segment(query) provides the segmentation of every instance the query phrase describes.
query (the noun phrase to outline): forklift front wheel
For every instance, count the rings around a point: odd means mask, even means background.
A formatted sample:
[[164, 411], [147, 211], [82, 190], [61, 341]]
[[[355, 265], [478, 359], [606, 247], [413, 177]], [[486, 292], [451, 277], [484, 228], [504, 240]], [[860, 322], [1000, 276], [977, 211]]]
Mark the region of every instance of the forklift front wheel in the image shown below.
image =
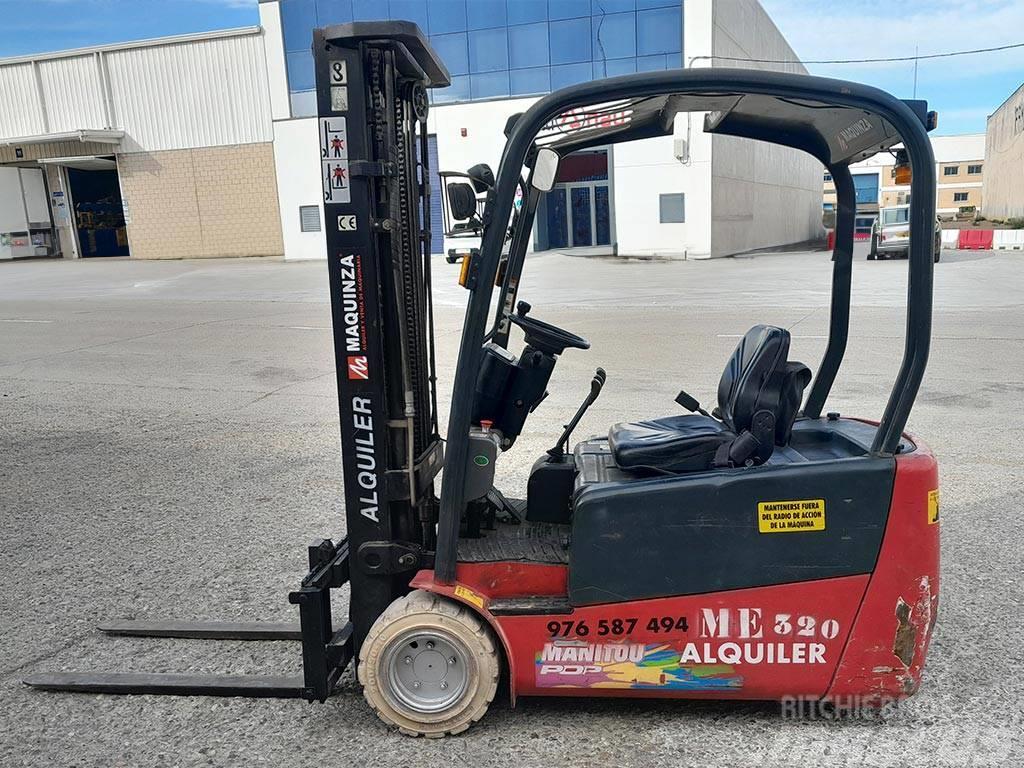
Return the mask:
[[358, 674], [367, 701], [381, 720], [412, 736], [440, 737], [461, 732], [483, 717], [494, 697], [500, 672], [499, 654], [489, 628], [468, 608], [418, 589], [393, 602], [371, 627], [361, 647]]

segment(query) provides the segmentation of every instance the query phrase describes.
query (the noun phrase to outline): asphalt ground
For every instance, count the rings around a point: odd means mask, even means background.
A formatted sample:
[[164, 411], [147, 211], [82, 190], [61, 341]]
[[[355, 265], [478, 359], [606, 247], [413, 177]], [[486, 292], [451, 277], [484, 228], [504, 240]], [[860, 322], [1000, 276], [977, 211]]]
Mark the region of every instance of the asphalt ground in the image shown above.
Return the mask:
[[[934, 449], [940, 460], [943, 534], [941, 607], [922, 690], [885, 720], [789, 719], [775, 705], [662, 701], [523, 699], [514, 710], [499, 695], [485, 719], [461, 736], [433, 742], [394, 735], [372, 716], [349, 672], [326, 705], [270, 700], [62, 695], [30, 691], [19, 682], [26, 674], [46, 670], [299, 673], [297, 644], [107, 639], [93, 628], [108, 618], [292, 620], [286, 594], [304, 573], [305, 545], [316, 536], [343, 533], [341, 464], [325, 264], [254, 261], [31, 261], [0, 264], [0, 766], [531, 766], [662, 765], [999, 766], [1024, 762], [1022, 552], [1024, 407], [1024, 253], [946, 253], [937, 267], [932, 355], [908, 428]], [[825, 345], [830, 264], [821, 252], [777, 254], [704, 262], [629, 262], [550, 255], [530, 256], [521, 297], [533, 302], [534, 314], [592, 339], [591, 351], [567, 351], [554, 373], [550, 397], [532, 417], [515, 449], [500, 459], [498, 486], [521, 494], [531, 465], [584, 395], [596, 365], [608, 370], [608, 384], [578, 433], [601, 433], [616, 421], [673, 414], [679, 387], [711, 401], [723, 365], [739, 334], [758, 321], [780, 324], [793, 330], [792, 357], [816, 366]], [[866, 262], [860, 252], [854, 271], [854, 310], [849, 351], [827, 408], [852, 415], [880, 416], [902, 354], [906, 262]], [[465, 295], [455, 284], [455, 269], [437, 262], [440, 402], [447, 403]]]

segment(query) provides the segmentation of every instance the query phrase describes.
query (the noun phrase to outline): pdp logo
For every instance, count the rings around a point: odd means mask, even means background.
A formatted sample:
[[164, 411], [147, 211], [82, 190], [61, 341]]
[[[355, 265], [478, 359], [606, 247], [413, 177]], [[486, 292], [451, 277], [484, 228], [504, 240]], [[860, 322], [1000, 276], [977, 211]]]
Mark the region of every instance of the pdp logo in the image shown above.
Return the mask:
[[363, 355], [354, 355], [347, 358], [348, 376], [348, 380], [369, 380], [367, 356]]

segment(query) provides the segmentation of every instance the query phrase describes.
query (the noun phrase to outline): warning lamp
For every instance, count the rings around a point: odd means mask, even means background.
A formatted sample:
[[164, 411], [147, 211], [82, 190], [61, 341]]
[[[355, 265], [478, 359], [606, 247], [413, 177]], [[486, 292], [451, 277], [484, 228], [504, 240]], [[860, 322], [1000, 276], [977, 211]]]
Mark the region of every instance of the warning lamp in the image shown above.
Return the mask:
[[906, 150], [901, 148], [896, 154], [896, 163], [893, 173], [894, 180], [896, 185], [910, 185], [912, 176], [911, 168]]

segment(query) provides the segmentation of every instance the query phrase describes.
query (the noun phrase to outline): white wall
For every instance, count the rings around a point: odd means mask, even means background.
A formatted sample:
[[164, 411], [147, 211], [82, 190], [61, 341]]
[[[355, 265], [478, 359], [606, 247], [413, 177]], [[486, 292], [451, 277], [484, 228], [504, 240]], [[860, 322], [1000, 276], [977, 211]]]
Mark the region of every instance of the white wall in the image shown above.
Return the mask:
[[111, 88], [117, 128], [126, 131], [119, 151], [129, 152], [192, 148], [266, 142], [272, 139], [267, 68], [261, 33], [163, 46], [121, 50], [108, 54]]
[[263, 2], [259, 4], [260, 23], [264, 30], [264, 45], [268, 68], [268, 86], [270, 95], [272, 118], [276, 120], [289, 119], [291, 115], [282, 25], [279, 2]]
[[[506, 139], [504, 135], [505, 124], [510, 116], [527, 110], [537, 98], [518, 99], [433, 106], [428, 115], [428, 132], [437, 136], [439, 166], [436, 171], [465, 171], [479, 163], [488, 163], [497, 175]], [[478, 247], [480, 241], [475, 238], [452, 239], [445, 238], [444, 249]], [[461, 136], [462, 128], [466, 130], [466, 137]]]
[[[673, 137], [667, 136], [616, 145], [613, 150], [614, 166], [614, 197], [618, 254], [624, 256], [699, 257], [710, 253], [710, 136], [698, 130], [691, 134], [690, 162], [684, 165], [674, 157]], [[678, 192], [685, 194], [685, 223], [660, 223], [660, 195]], [[686, 119], [684, 115], [676, 124], [680, 136], [685, 135]]]
[[[614, 238], [621, 256], [675, 256], [709, 252], [710, 190], [710, 137], [697, 130], [691, 152], [692, 162], [686, 167], [674, 158], [673, 137], [662, 137], [615, 145], [612, 151], [612, 173]], [[428, 121], [428, 130], [437, 136], [440, 170], [464, 171], [477, 163], [486, 162], [497, 172], [505, 142], [504, 129], [508, 116], [527, 110], [537, 99], [528, 98], [463, 104], [433, 106]], [[660, 224], [659, 219], [659, 193], [682, 192], [686, 195], [686, 224]], [[445, 248], [477, 246], [476, 239], [445, 239]], [[467, 136], [460, 135], [464, 127]]]
[[[766, 143], [719, 135], [712, 136], [711, 256], [723, 256], [756, 249], [810, 240], [822, 236], [821, 213], [822, 164], [806, 153]], [[715, 56], [790, 60], [798, 58], [757, 0], [696, 0], [702, 4], [713, 1], [712, 47]], [[758, 65], [716, 58], [715, 66], [745, 66], [804, 74], [807, 70], [800, 64]]]
[[1024, 110], [1024, 85], [1022, 85], [987, 119], [986, 166], [984, 170], [984, 211], [988, 216], [1002, 219], [1024, 216], [1024, 126], [1018, 116], [1020, 110]]
[[277, 179], [285, 260], [326, 259], [326, 245], [324, 232], [302, 232], [300, 226], [299, 206], [316, 205], [320, 210], [321, 228], [330, 225], [324, 219], [322, 184], [320, 178], [318, 121], [315, 117], [295, 120], [274, 122], [274, 157]]

